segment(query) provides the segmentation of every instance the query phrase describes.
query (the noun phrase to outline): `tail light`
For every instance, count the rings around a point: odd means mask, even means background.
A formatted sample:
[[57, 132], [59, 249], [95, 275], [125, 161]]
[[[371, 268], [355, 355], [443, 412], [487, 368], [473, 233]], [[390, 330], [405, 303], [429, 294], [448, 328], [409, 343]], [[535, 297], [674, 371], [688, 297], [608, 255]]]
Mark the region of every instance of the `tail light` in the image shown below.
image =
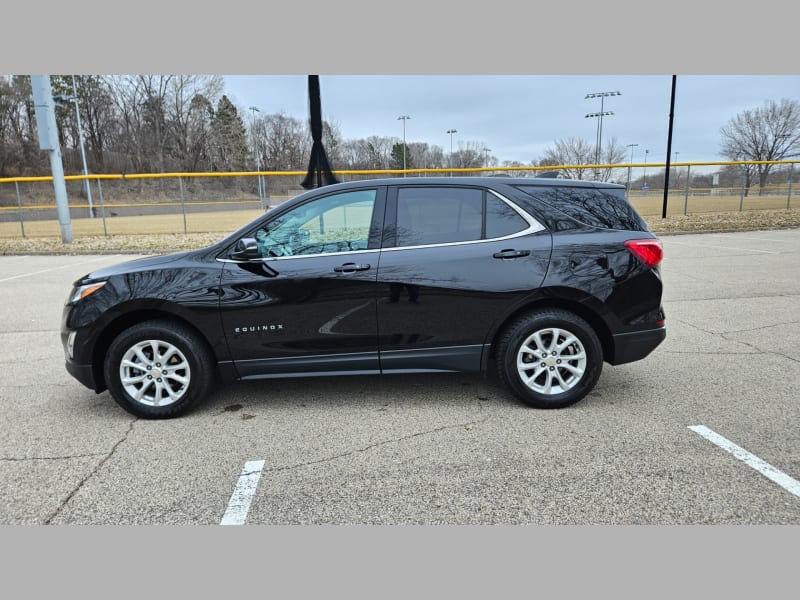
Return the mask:
[[651, 268], [657, 266], [661, 261], [663, 257], [663, 248], [661, 242], [656, 239], [647, 239], [643, 240], [629, 240], [624, 243], [626, 248], [646, 265]]

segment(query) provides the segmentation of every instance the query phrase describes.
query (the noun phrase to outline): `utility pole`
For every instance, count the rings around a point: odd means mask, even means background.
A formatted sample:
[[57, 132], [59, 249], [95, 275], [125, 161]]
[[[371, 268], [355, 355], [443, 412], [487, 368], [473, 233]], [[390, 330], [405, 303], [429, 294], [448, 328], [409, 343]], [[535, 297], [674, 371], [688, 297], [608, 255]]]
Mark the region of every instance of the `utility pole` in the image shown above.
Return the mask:
[[[591, 93], [586, 95], [584, 99], [601, 98], [601, 107], [600, 112], [586, 114], [584, 118], [598, 118], [598, 122], [596, 140], [596, 146], [595, 159], [596, 165], [600, 163], [602, 140], [602, 126], [603, 116], [614, 115], [613, 111], [604, 111], [604, 98], [610, 96], [620, 96], [622, 92], [616, 91], [607, 92]], [[595, 173], [595, 180], [599, 180], [599, 168], [596, 168]]]
[[[453, 167], [453, 134], [457, 133], [456, 129], [452, 128], [447, 130], [446, 133], [450, 135], [450, 164], [452, 170]], [[450, 176], [452, 177], [454, 175], [451, 169]]]
[[59, 223], [61, 233], [62, 243], [67, 244], [72, 243], [73, 239], [72, 228], [65, 183], [62, 158], [59, 144], [52, 89], [49, 75], [31, 75], [31, 81], [38, 132], [40, 149], [48, 151], [50, 160]]
[[406, 155], [406, 120], [410, 119], [411, 117], [407, 115], [402, 115], [397, 118], [397, 120], [403, 120], [403, 169], [404, 171], [403, 176], [406, 177], [406, 173], [405, 172], [407, 168]]
[[[254, 155], [256, 171], [260, 171], [260, 162], [256, 140], [255, 133], [255, 113], [260, 111], [256, 106], [250, 106], [249, 109], [252, 113], [251, 126], [251, 136], [253, 143]], [[264, 198], [261, 174], [257, 174], [257, 186], [259, 198], [262, 209], [266, 209]]]
[[631, 149], [631, 156], [629, 165], [628, 170], [626, 191], [628, 199], [630, 194], [631, 174], [633, 159], [633, 148], [638, 147], [638, 143], [634, 143], [626, 145]]

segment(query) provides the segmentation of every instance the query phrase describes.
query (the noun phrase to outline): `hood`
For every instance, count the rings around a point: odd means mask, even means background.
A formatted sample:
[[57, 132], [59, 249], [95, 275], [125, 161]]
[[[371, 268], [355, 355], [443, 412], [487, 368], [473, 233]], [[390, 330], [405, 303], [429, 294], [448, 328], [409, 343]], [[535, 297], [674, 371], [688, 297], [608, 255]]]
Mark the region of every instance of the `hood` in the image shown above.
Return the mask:
[[105, 279], [110, 277], [116, 275], [149, 270], [177, 261], [197, 252], [196, 250], [182, 252], [159, 256], [147, 257], [123, 262], [96, 270], [81, 278], [79, 281]]

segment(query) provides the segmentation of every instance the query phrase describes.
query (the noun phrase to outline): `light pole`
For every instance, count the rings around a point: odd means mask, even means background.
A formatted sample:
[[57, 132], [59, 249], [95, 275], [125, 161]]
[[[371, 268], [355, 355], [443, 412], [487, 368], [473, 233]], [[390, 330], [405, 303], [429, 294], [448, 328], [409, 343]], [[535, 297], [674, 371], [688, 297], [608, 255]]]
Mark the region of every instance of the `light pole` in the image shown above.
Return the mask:
[[[614, 113], [610, 111], [604, 112], [604, 98], [610, 96], [620, 96], [622, 92], [616, 91], [607, 92], [591, 93], [586, 95], [584, 99], [601, 98], [601, 105], [600, 112], [586, 114], [584, 118], [589, 118], [598, 117], [598, 122], [596, 144], [596, 164], [599, 164], [602, 144], [602, 126], [603, 116], [613, 115]], [[599, 179], [599, 169], [596, 169], [595, 174], [595, 179]]]
[[630, 190], [631, 174], [633, 159], [633, 148], [638, 147], [638, 143], [636, 143], [626, 145], [631, 149], [631, 156], [629, 165], [628, 169], [627, 184], [626, 189], [629, 198]]
[[406, 158], [406, 121], [412, 117], [406, 115], [402, 115], [396, 118], [403, 121], [403, 169], [404, 171], [403, 176], [406, 177], [406, 173], [405, 172], [407, 167]]
[[645, 150], [644, 173], [643, 190], [647, 191], [648, 188], [647, 183], [646, 174], [647, 164], [647, 160], [649, 152], [649, 148]]
[[[260, 171], [260, 162], [255, 133], [255, 113], [260, 111], [256, 106], [250, 106], [249, 109], [252, 113], [251, 128], [251, 136], [253, 144], [256, 171]], [[260, 174], [257, 174], [257, 184], [259, 199], [263, 210], [265, 207], [263, 193], [262, 182]]]
[[[88, 176], [88, 171], [84, 145], [84, 140], [78, 102], [77, 88], [76, 87], [75, 77], [73, 74], [72, 79], [73, 95], [58, 95], [53, 97], [54, 101], [73, 101], [75, 106], [76, 120], [78, 131], [79, 143], [81, 152], [83, 172], [84, 177]], [[91, 188], [88, 179], [84, 179], [85, 192], [86, 192], [89, 210], [89, 218], [95, 218], [91, 194]]]
[[[453, 164], [453, 134], [457, 133], [457, 129], [450, 129], [446, 131], [450, 136], [450, 164], [452, 170]], [[453, 174], [451, 170], [450, 174], [451, 178]]]
[[[675, 175], [676, 181], [675, 185], [677, 188], [677, 186], [679, 182], [679, 171], [676, 163], [675, 170]], [[677, 163], [678, 159], [679, 152], [675, 151], [674, 153], [675, 157], [674, 162]]]
[[488, 169], [489, 163], [489, 152], [491, 152], [491, 149], [487, 148], [483, 148], [483, 151], [486, 153], [485, 158], [485, 167], [487, 167]]

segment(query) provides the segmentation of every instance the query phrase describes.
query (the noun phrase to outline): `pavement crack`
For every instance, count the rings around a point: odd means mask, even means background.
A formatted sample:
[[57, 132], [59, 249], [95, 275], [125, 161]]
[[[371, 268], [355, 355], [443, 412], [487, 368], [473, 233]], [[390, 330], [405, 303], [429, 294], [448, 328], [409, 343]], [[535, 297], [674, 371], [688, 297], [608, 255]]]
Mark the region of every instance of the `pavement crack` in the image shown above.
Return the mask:
[[316, 460], [280, 467], [269, 468], [264, 470], [266, 472], [275, 472], [286, 471], [326, 463], [357, 454], [364, 453], [381, 446], [401, 442], [418, 437], [432, 434], [447, 430], [472, 426], [486, 422], [490, 417], [485, 418], [463, 423], [443, 426], [429, 430], [418, 432], [397, 438], [376, 442], [363, 447], [355, 449], [332, 456]]
[[135, 424], [139, 419], [137, 418], [132, 420], [127, 430], [120, 440], [115, 443], [111, 449], [87, 476], [82, 479], [60, 504], [52, 514], [45, 519], [44, 524], [47, 525], [51, 524], [52, 520], [58, 516], [70, 501], [80, 490], [90, 478], [94, 476], [99, 470], [113, 455], [116, 450], [128, 437], [132, 431]]
[[782, 357], [791, 361], [795, 362], [800, 363], [800, 360], [779, 352], [772, 350], [766, 350], [758, 347], [750, 343], [741, 340], [737, 340], [729, 338], [724, 334], [718, 334], [727, 341], [738, 343], [740, 343], [753, 349], [762, 354], [769, 354]]
[[17, 462], [44, 460], [65, 460], [90, 457], [99, 456], [103, 456], [107, 453], [88, 453], [86, 454], [82, 454], [59, 456], [29, 457], [0, 457], [0, 461]]
[[800, 323], [800, 321], [790, 321], [788, 322], [778, 323], [770, 325], [766, 325], [752, 328], [745, 329], [731, 330], [722, 332], [722, 335], [737, 333], [749, 332], [758, 331], [766, 329]]

